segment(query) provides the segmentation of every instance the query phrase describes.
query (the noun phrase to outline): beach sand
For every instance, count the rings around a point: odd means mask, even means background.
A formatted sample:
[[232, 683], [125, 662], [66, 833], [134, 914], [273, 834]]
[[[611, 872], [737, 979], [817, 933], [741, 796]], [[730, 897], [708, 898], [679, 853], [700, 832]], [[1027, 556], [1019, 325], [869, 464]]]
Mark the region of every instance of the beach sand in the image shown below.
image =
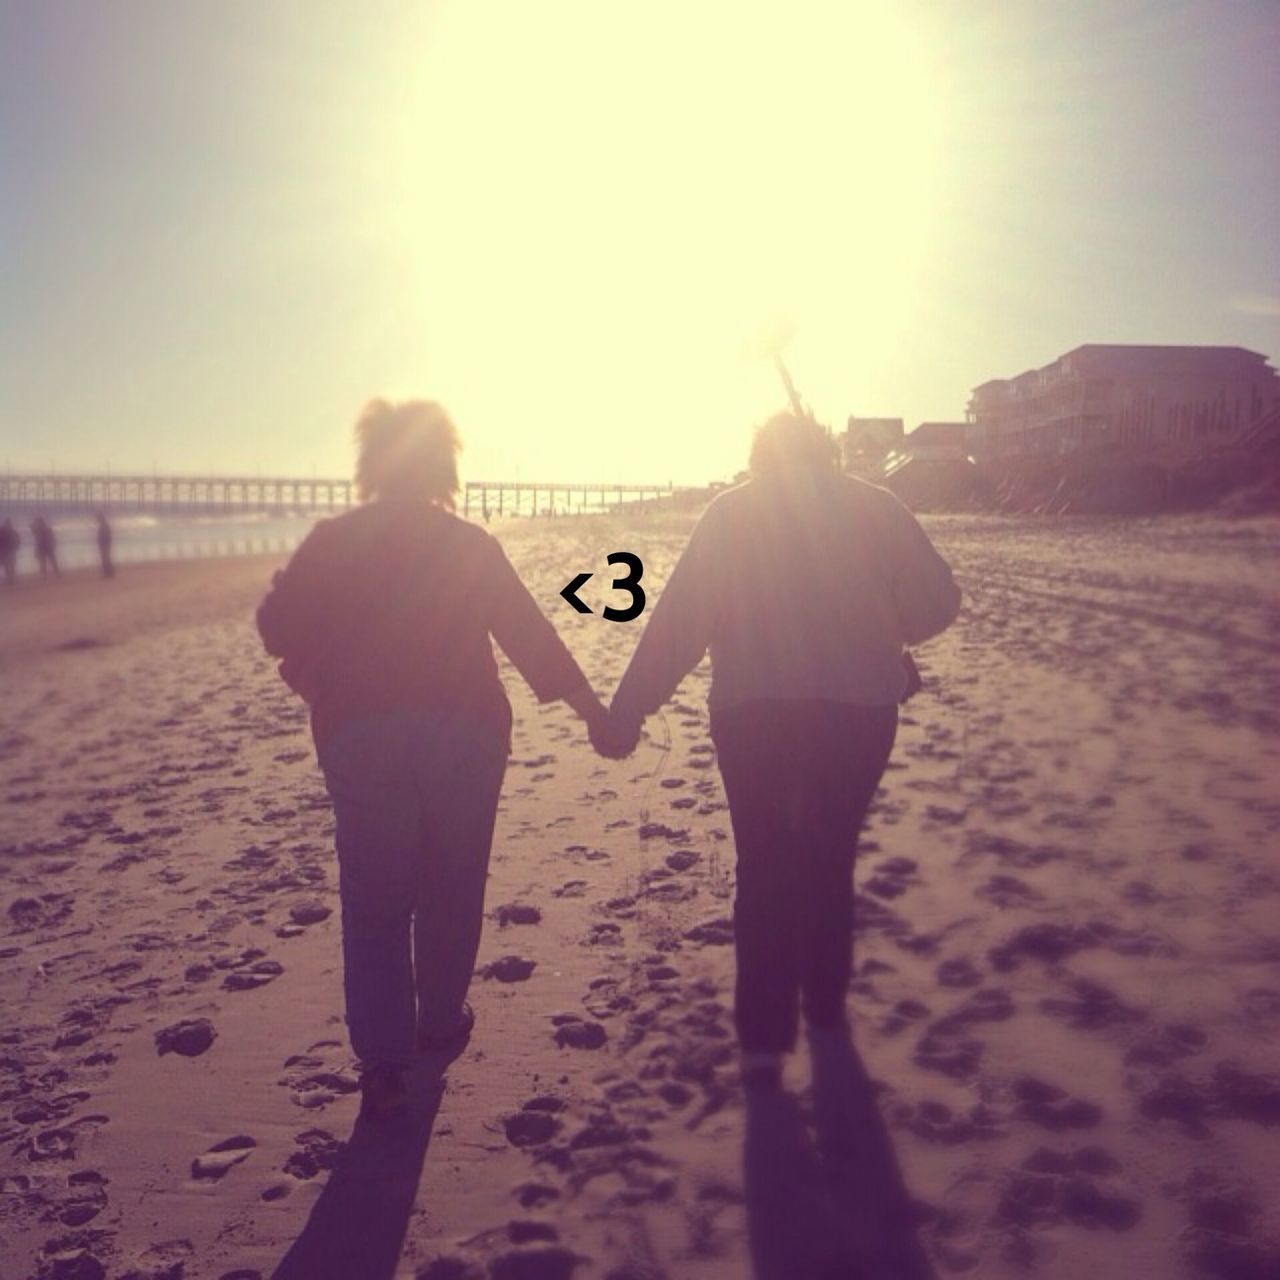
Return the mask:
[[[332, 820], [301, 707], [259, 647], [251, 613], [278, 561], [263, 558], [130, 567], [109, 584], [85, 574], [0, 594], [0, 1278], [398, 1276], [445, 1280], [615, 1280], [851, 1276], [850, 1251], [874, 1246], [892, 1209], [869, 1151], [817, 1155], [807, 1054], [788, 1063], [786, 1097], [745, 1108], [731, 1034], [733, 839], [706, 726], [706, 665], [690, 676], [630, 761], [599, 761], [567, 707], [540, 707], [504, 664], [518, 723], [494, 847], [472, 1043], [438, 1087], [424, 1067], [408, 1124], [390, 1135], [361, 1126], [343, 1018]], [[1280, 1277], [1280, 1077], [1280, 793], [1280, 587], [1274, 575], [1280, 522], [1170, 519], [1132, 523], [955, 517], [928, 522], [967, 595], [961, 620], [919, 654], [927, 689], [911, 703], [859, 857], [853, 1018], [857, 1045], [916, 1208], [919, 1240], [939, 1274], [1053, 1279]], [[652, 605], [689, 525], [654, 517], [513, 522], [496, 528], [515, 563], [602, 693], [615, 684], [642, 626], [574, 615], [556, 593], [579, 570], [597, 573], [583, 598], [606, 604], [607, 551], [639, 552]]]

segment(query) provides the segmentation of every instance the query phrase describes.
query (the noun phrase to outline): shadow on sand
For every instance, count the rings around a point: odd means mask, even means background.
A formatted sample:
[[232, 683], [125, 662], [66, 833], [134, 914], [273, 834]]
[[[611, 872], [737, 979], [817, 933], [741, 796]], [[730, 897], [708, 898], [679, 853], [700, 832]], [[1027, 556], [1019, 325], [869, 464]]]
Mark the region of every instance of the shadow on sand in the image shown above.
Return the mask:
[[392, 1124], [373, 1124], [359, 1119], [303, 1230], [271, 1276], [274, 1280], [390, 1280], [394, 1276], [444, 1087], [442, 1071], [421, 1066], [411, 1074], [409, 1114]]
[[934, 1280], [935, 1274], [916, 1236], [918, 1215], [902, 1178], [891, 1141], [876, 1104], [873, 1085], [852, 1042], [844, 1035], [813, 1053], [814, 1142], [796, 1099], [787, 1093], [748, 1097], [744, 1167], [750, 1243], [755, 1280]]

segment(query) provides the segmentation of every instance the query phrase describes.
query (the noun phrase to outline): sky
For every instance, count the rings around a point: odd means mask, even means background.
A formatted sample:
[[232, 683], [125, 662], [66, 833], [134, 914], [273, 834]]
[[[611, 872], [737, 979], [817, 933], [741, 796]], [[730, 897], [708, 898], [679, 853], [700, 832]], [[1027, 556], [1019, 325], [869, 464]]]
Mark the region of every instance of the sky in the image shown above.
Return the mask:
[[972, 386], [1043, 364], [1082, 342], [1235, 344], [1280, 357], [1280, 4], [1273, 0], [733, 0], [417, 0], [0, 0], [0, 465], [15, 470], [346, 475], [352, 467], [351, 427], [372, 396], [437, 398], [453, 414], [465, 442], [464, 479], [695, 483], [730, 477], [744, 465], [752, 426], [785, 403], [768, 352], [781, 347], [801, 392], [823, 421], [839, 428], [850, 415], [961, 419]]

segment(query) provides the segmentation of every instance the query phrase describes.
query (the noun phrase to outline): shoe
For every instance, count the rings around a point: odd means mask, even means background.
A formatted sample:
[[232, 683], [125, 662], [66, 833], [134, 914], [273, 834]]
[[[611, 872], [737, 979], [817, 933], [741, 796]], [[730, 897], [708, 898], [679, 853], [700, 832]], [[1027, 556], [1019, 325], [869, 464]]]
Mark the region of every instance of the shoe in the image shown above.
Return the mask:
[[395, 1115], [407, 1106], [408, 1094], [402, 1068], [392, 1064], [376, 1064], [362, 1071], [360, 1084], [362, 1099], [359, 1117], [367, 1121], [376, 1122]]
[[475, 1025], [475, 1013], [469, 1002], [464, 1000], [458, 1022], [453, 1030], [445, 1035], [430, 1036], [419, 1033], [417, 1044], [420, 1052], [433, 1054], [444, 1053], [454, 1058], [463, 1051], [468, 1043]]

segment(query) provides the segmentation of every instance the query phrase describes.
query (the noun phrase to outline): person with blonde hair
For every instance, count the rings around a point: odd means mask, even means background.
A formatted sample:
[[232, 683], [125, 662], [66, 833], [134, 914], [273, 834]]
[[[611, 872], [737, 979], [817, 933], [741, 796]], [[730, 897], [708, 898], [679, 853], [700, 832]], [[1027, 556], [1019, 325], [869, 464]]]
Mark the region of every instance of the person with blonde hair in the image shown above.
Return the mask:
[[256, 618], [267, 651], [281, 660], [281, 676], [308, 701], [317, 754], [334, 807], [342, 919], [346, 1013], [352, 1047], [361, 1065], [362, 1115], [374, 1120], [396, 1113], [407, 1099], [405, 1072], [419, 1050], [454, 1056], [464, 1047], [475, 1019], [465, 999], [480, 938], [487, 867], [499, 795], [510, 747], [511, 708], [499, 678], [491, 637], [544, 702], [563, 698], [593, 727], [606, 715], [582, 672], [490, 533], [454, 515], [460, 436], [441, 405], [427, 401], [390, 402], [378, 399], [367, 405], [356, 425], [358, 507], [316, 525], [275, 581]]
[[952, 623], [961, 599], [949, 569], [908, 509], [890, 492], [839, 472], [831, 437], [809, 417], [782, 412], [754, 433], [748, 481], [719, 495], [704, 512], [661, 595], [612, 701], [600, 744], [614, 757], [635, 749], [645, 717], [658, 710], [709, 649], [711, 730], [730, 810], [738, 860], [734, 918], [737, 970], [735, 1017], [747, 1086], [778, 1087], [783, 1058], [795, 1045], [800, 1008], [817, 1039], [846, 1037], [845, 996], [851, 972], [852, 875], [857, 839], [895, 740], [898, 703], [908, 688], [903, 646], [924, 642]]

